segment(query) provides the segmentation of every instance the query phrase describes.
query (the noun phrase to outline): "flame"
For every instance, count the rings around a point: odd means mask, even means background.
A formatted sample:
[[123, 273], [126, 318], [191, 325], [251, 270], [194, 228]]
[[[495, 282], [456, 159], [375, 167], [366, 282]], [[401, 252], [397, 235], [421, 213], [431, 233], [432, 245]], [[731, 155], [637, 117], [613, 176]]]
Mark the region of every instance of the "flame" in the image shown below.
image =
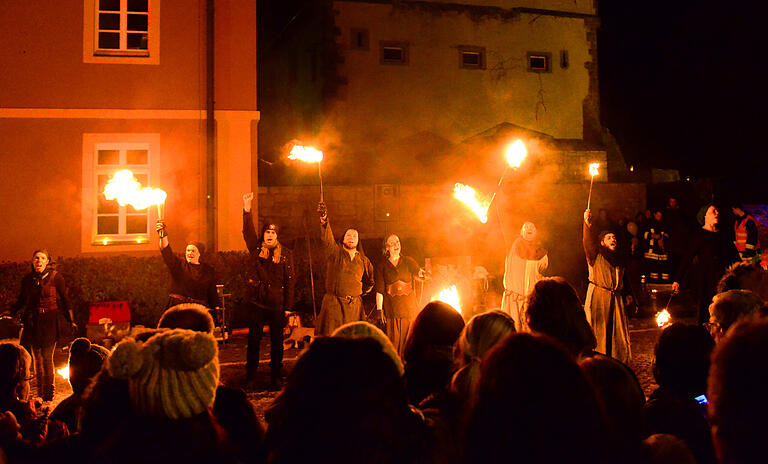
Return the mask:
[[445, 303], [453, 307], [457, 312], [461, 313], [461, 307], [457, 288], [454, 284], [451, 287], [445, 288], [435, 295], [433, 295], [430, 301], [440, 301]]
[[288, 156], [288, 159], [295, 159], [307, 162], [321, 162], [323, 158], [323, 152], [311, 147], [304, 146], [300, 145], [294, 145], [290, 152], [290, 156]]
[[519, 168], [522, 162], [527, 155], [527, 150], [525, 144], [520, 140], [516, 140], [507, 148], [506, 153], [506, 158], [507, 162], [511, 167], [515, 168]]
[[69, 366], [67, 365], [62, 368], [57, 370], [57, 373], [62, 377], [65, 379], [69, 379]]
[[599, 169], [600, 163], [590, 163], [589, 166], [589, 172], [591, 177], [594, 177], [599, 175]]
[[487, 215], [487, 211], [490, 205], [490, 202], [485, 200], [478, 200], [476, 192], [472, 187], [456, 182], [454, 190], [454, 197], [467, 205], [477, 216], [482, 223], [486, 223], [488, 219]]
[[167, 195], [165, 191], [148, 187], [142, 188], [140, 183], [136, 179], [130, 170], [122, 170], [117, 172], [109, 180], [103, 192], [107, 200], [116, 200], [122, 206], [129, 204], [136, 209], [144, 209], [154, 205], [161, 205], [165, 202]]
[[670, 313], [665, 309], [656, 314], [656, 322], [658, 327], [663, 327], [670, 322], [671, 318]]

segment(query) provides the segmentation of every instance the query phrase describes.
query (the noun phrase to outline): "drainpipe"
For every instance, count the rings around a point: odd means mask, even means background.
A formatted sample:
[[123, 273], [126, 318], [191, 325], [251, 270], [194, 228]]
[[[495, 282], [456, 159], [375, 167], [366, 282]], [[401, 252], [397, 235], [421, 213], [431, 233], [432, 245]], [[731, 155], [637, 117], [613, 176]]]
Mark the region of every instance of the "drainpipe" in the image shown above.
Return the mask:
[[206, 0], [206, 228], [207, 246], [210, 251], [217, 251], [216, 228], [216, 140], [214, 106], [214, 0]]

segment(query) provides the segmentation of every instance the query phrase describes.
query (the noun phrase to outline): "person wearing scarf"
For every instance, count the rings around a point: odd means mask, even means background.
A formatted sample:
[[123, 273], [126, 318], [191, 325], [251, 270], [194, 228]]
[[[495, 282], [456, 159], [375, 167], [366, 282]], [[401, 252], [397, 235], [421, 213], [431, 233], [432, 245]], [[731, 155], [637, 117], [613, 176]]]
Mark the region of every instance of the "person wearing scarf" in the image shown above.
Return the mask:
[[251, 257], [252, 272], [248, 279], [249, 286], [251, 293], [248, 299], [249, 309], [249, 330], [246, 369], [246, 381], [250, 389], [255, 387], [256, 374], [259, 362], [260, 348], [264, 324], [269, 326], [271, 348], [270, 375], [270, 386], [273, 390], [279, 388], [282, 381], [283, 331], [285, 324], [285, 311], [290, 310], [294, 303], [295, 274], [292, 251], [281, 245], [278, 239], [279, 229], [277, 225], [270, 223], [264, 224], [260, 238], [256, 232], [251, 211], [254, 194], [251, 192], [244, 195], [243, 226], [243, 236]]
[[589, 271], [589, 281], [584, 308], [587, 320], [591, 324], [597, 343], [595, 350], [625, 363], [631, 358], [628, 322], [624, 307], [623, 295], [625, 272], [626, 266], [623, 259], [623, 255], [617, 252], [617, 239], [615, 233], [602, 230], [596, 238], [592, 230], [592, 217], [590, 209], [584, 211], [583, 234], [583, 244]]
[[526, 313], [527, 298], [536, 283], [543, 278], [541, 273], [549, 266], [547, 250], [539, 246], [537, 229], [532, 222], [525, 222], [521, 228], [520, 235], [514, 242], [507, 255], [505, 262], [505, 270], [503, 282], [505, 291], [502, 300], [502, 311], [514, 318], [517, 331], [529, 331]]
[[[44, 401], [52, 401], [54, 394], [54, 369], [53, 356], [58, 338], [68, 335], [67, 331], [74, 331], [76, 327], [70, 309], [64, 279], [54, 268], [48, 250], [40, 249], [33, 252], [32, 271], [22, 278], [20, 296], [8, 312], [15, 317], [21, 310], [21, 319], [24, 327], [19, 342], [33, 355], [37, 385], [37, 391]], [[61, 324], [60, 315], [64, 318], [68, 326]]]

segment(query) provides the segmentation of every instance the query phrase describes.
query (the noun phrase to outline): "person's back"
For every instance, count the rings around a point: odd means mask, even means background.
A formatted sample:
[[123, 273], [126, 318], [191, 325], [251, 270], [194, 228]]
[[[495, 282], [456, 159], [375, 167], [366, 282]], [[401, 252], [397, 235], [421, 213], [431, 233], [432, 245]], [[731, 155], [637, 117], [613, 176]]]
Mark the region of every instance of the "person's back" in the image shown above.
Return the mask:
[[423, 424], [420, 417], [412, 412], [408, 405], [403, 380], [395, 364], [376, 340], [328, 337], [316, 339], [299, 359], [287, 380], [284, 390], [277, 398], [268, 414], [268, 427], [266, 439], [269, 462], [277, 464], [305, 462], [318, 463], [346, 463], [395, 464], [416, 462], [423, 442]]
[[714, 351], [708, 384], [709, 409], [713, 440], [721, 464], [741, 464], [764, 463], [768, 458], [768, 404], [763, 399], [768, 381], [768, 319], [738, 322], [717, 346]]
[[546, 336], [518, 333], [510, 336], [497, 346], [483, 359], [481, 375], [473, 406], [464, 429], [466, 437], [464, 461], [470, 464], [496, 462], [502, 458], [511, 462], [542, 463], [605, 463], [605, 430], [597, 400], [591, 387], [570, 354], [556, 342]]

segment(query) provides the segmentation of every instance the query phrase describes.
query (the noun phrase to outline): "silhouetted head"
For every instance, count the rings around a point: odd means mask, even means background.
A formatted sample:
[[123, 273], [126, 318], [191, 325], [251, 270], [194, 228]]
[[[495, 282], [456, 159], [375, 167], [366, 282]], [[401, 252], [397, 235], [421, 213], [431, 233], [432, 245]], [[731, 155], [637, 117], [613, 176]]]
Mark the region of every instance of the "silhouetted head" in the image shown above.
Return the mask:
[[710, 365], [710, 357], [715, 344], [713, 339], [703, 326], [689, 325], [677, 322], [665, 328], [662, 332], [655, 348], [655, 358], [653, 370], [654, 376], [659, 385], [674, 392], [683, 397], [693, 398], [705, 392], [708, 373]]
[[157, 328], [178, 329], [185, 329], [213, 334], [214, 328], [214, 321], [208, 310], [205, 306], [194, 303], [182, 303], [169, 308], [162, 314]]
[[0, 343], [0, 401], [6, 404], [11, 400], [15, 400], [26, 401], [30, 392], [31, 367], [32, 359], [29, 353], [22, 346], [17, 343], [9, 341], [4, 341]]

